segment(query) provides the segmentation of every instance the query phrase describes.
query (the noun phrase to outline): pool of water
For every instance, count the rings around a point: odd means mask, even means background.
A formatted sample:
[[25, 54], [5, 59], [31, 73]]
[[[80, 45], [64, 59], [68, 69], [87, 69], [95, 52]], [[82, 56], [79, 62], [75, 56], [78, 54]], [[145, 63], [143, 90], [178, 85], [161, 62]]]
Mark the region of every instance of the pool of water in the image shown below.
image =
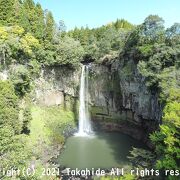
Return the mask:
[[68, 138], [65, 145], [65, 148], [58, 158], [58, 163], [62, 166], [70, 168], [77, 168], [81, 169], [88, 168], [109, 168], [128, 165], [127, 164], [129, 163], [127, 157], [129, 155], [129, 151], [134, 147], [143, 148], [144, 146], [142, 143], [126, 135], [119, 133], [96, 133], [95, 135], [88, 137], [83, 137], [73, 136]]

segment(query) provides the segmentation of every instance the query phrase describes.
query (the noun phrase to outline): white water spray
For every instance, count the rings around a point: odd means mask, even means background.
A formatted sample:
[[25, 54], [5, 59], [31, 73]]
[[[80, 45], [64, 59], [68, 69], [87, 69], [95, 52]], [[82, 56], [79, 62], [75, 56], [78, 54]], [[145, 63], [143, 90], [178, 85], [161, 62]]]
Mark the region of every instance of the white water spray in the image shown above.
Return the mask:
[[88, 84], [88, 75], [89, 71], [88, 66], [84, 65], [83, 64], [82, 68], [80, 84], [80, 93], [79, 95], [80, 99], [79, 116], [79, 129], [77, 134], [75, 135], [82, 136], [86, 136], [92, 133], [91, 123], [90, 120], [90, 116], [88, 108], [89, 97]]

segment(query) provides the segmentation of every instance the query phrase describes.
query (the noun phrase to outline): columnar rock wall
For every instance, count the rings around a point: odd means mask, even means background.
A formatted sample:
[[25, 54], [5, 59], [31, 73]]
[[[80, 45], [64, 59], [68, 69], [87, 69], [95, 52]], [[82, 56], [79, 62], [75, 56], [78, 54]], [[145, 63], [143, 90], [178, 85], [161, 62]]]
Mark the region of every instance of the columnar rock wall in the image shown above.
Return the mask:
[[[130, 135], [138, 139], [142, 139], [146, 141], [148, 134], [154, 130], [155, 130], [158, 124], [161, 120], [162, 112], [161, 106], [158, 101], [158, 92], [152, 92], [146, 87], [144, 78], [139, 73], [136, 65], [133, 59], [123, 59], [121, 60], [117, 59], [108, 63], [99, 64], [91, 63], [89, 69], [89, 86], [90, 108], [91, 116], [96, 128], [112, 131], [121, 131]], [[40, 78], [36, 80], [36, 98], [39, 103], [47, 106], [56, 105], [73, 106], [77, 112], [80, 79], [81, 69], [73, 70], [66, 67], [58, 66], [60, 67], [52, 67], [44, 68]]]
[[74, 70], [64, 66], [57, 66], [55, 67], [47, 67], [42, 70], [40, 78], [36, 79], [35, 84], [35, 93], [37, 102], [43, 105], [49, 106], [56, 105], [63, 105], [67, 103], [73, 103], [69, 101], [72, 98], [78, 98], [78, 92], [80, 80], [79, 78], [80, 76], [80, 69]]
[[92, 113], [95, 118], [101, 118], [105, 120], [112, 119], [133, 121], [135, 123], [139, 123], [143, 120], [150, 120], [158, 122], [162, 121], [161, 120], [161, 107], [158, 101], [158, 92], [152, 92], [147, 88], [145, 84], [145, 80], [138, 72], [136, 66], [133, 61], [129, 61], [128, 65], [123, 62], [115, 61], [114, 63], [106, 65], [97, 65], [93, 64], [91, 67], [90, 88], [91, 99]]
[[120, 60], [116, 60], [112, 63], [98, 64], [91, 64], [90, 82], [89, 80], [90, 88], [91, 110], [92, 120], [95, 122], [96, 128], [108, 131], [119, 131], [127, 134], [145, 142], [150, 146], [149, 142], [149, 133], [150, 133], [157, 129], [158, 125], [161, 121], [162, 113], [162, 109], [160, 104], [158, 100], [158, 92], [153, 92], [149, 90], [146, 86], [145, 78], [140, 75], [134, 62], [133, 59], [124, 59]]

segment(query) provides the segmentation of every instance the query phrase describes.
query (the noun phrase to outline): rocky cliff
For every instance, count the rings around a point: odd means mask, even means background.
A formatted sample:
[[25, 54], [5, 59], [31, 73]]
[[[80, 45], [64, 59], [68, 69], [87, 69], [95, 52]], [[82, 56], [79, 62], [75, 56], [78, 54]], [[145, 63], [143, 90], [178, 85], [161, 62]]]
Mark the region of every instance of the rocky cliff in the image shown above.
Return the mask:
[[[93, 64], [91, 67], [91, 77], [90, 84], [91, 102], [93, 107], [101, 108], [102, 112], [98, 115], [105, 115], [104, 118], [105, 120], [108, 115], [107, 119], [110, 118], [116, 119], [132, 120], [138, 123], [142, 119], [146, 120], [150, 120], [160, 122], [161, 118], [161, 109], [160, 105], [158, 101], [158, 95], [156, 92], [152, 92], [147, 88], [145, 84], [145, 80], [138, 72], [136, 66], [133, 61], [128, 61], [128, 65], [123, 62], [118, 62], [116, 61], [111, 64], [103, 65], [97, 65]], [[96, 108], [91, 108], [94, 109], [96, 112]]]
[[80, 76], [81, 70], [79, 69], [74, 70], [69, 68], [65, 66], [56, 66], [52, 67], [45, 67], [41, 72], [40, 78], [36, 79], [35, 84], [35, 93], [36, 101], [40, 104], [47, 106], [57, 105], [70, 106], [71, 106], [74, 101], [74, 100], [78, 100], [78, 91], [80, 82]]
[[94, 64], [91, 65], [90, 82], [91, 106], [91, 110], [92, 118], [99, 126], [98, 127], [111, 131], [121, 131], [134, 137], [142, 140], [147, 141], [148, 137], [147, 137], [150, 132], [154, 131], [161, 120], [162, 112], [161, 107], [158, 101], [158, 92], [151, 92], [146, 86], [144, 77], [141, 76], [138, 71], [135, 63], [132, 58], [128, 57], [128, 59], [115, 60], [110, 63], [98, 64], [100, 65]]
[[[90, 108], [92, 119], [94, 122], [96, 128], [98, 127], [101, 129], [111, 131], [121, 131], [134, 137], [146, 141], [147, 135], [155, 129], [157, 124], [161, 122], [161, 107], [158, 101], [158, 95], [156, 92], [152, 92], [146, 87], [144, 78], [138, 72], [135, 62], [129, 56], [128, 59], [116, 59], [112, 61], [100, 64], [91, 63], [89, 76]], [[79, 83], [80, 85], [80, 79], [81, 69], [71, 70], [66, 67], [53, 67], [49, 68], [45, 68], [42, 72], [41, 78], [36, 81], [36, 96], [39, 102], [46, 105], [70, 105], [77, 106]]]

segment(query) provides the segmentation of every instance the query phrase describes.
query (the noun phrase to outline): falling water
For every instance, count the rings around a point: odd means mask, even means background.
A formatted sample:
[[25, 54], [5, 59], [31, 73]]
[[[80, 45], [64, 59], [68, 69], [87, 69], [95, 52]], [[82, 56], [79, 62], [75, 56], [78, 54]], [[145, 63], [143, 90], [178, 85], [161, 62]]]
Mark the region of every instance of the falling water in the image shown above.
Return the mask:
[[79, 116], [79, 130], [77, 134], [77, 135], [81, 136], [85, 136], [91, 134], [92, 132], [91, 124], [90, 120], [90, 116], [88, 108], [88, 101], [89, 99], [88, 94], [89, 96], [88, 87], [88, 75], [89, 71], [88, 66], [84, 65], [83, 64], [82, 68], [80, 84], [80, 93], [79, 95], [80, 99]]

